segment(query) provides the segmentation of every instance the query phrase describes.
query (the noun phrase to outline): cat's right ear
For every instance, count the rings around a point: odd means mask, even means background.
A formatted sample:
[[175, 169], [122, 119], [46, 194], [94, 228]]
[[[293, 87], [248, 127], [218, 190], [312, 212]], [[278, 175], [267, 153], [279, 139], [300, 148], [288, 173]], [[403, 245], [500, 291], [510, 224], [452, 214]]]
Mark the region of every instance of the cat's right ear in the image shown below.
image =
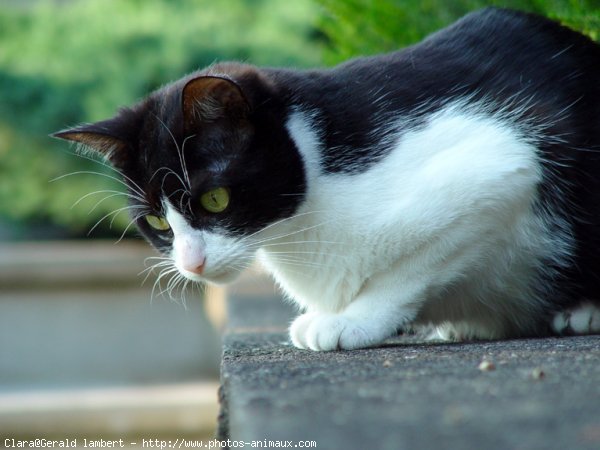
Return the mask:
[[128, 153], [129, 145], [127, 139], [123, 137], [118, 133], [119, 127], [118, 119], [113, 118], [108, 120], [90, 124], [85, 124], [72, 128], [63, 130], [51, 135], [54, 137], [74, 142], [78, 144], [78, 151], [85, 153], [87, 150], [100, 155], [112, 164], [118, 167], [122, 166]]

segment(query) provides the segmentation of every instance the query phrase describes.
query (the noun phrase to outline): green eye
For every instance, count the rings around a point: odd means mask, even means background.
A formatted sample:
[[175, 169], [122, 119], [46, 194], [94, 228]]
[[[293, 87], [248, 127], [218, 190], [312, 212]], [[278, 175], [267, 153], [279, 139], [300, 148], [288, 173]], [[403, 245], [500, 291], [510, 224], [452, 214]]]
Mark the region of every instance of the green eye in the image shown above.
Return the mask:
[[229, 190], [225, 188], [221, 187], [209, 191], [203, 194], [200, 198], [200, 202], [203, 208], [209, 212], [215, 213], [219, 213], [224, 211], [228, 207], [230, 199]]
[[145, 219], [150, 226], [155, 229], [161, 231], [165, 231], [170, 229], [170, 226], [166, 218], [153, 215], [147, 215], [146, 214]]

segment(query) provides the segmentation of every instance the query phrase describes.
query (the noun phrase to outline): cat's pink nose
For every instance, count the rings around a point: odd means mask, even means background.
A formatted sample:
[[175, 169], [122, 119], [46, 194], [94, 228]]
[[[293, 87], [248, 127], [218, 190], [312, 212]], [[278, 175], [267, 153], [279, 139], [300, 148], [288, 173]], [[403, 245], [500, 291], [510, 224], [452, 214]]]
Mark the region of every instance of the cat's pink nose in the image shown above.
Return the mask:
[[196, 237], [185, 236], [178, 238], [176, 237], [173, 246], [174, 247], [173, 258], [176, 263], [176, 265], [180, 270], [197, 275], [201, 275], [205, 271], [206, 261], [205, 245], [203, 241]]
[[205, 266], [206, 259], [203, 259], [201, 263], [199, 265], [195, 264], [184, 265], [184, 267], [183, 267], [186, 271], [191, 272], [195, 274], [200, 275], [203, 273]]

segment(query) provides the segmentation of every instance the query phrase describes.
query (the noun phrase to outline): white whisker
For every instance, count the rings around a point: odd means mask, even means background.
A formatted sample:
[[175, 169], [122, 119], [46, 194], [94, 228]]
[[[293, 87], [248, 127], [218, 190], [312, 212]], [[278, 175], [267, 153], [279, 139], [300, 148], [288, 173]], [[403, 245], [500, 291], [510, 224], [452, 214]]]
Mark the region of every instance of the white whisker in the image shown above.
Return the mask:
[[164, 267], [168, 267], [173, 265], [172, 261], [168, 260], [170, 261], [165, 261], [154, 264], [148, 267], [147, 267], [136, 275], [141, 276], [145, 274], [145, 277], [143, 281], [142, 280], [142, 285], [146, 282], [148, 277], [153, 274], [156, 269], [159, 269]]
[[187, 181], [188, 188], [189, 188], [191, 192], [191, 185], [189, 175], [187, 168], [187, 165], [185, 159], [185, 145], [189, 139], [190, 139], [196, 136], [195, 135], [191, 135], [191, 136], [186, 137], [183, 142], [181, 148], [181, 154], [180, 156], [181, 164], [185, 180]]
[[255, 236], [260, 233], [262, 233], [271, 228], [291, 220], [308, 215], [313, 214], [322, 213], [325, 211], [310, 211], [307, 212], [296, 214], [292, 216], [284, 218], [270, 224], [263, 228], [244, 237], [243, 236], [243, 240], [249, 239]]
[[155, 299], [155, 292], [156, 288], [161, 289], [157, 296], [162, 296], [166, 291], [162, 289], [161, 282], [164, 277], [169, 275], [173, 276], [174, 273], [179, 271], [175, 266], [170, 268], [166, 268], [162, 270], [158, 275], [153, 285], [151, 293], [151, 299]]
[[113, 166], [107, 163], [102, 160], [98, 160], [82, 154], [78, 154], [78, 156], [93, 162], [114, 172], [130, 183], [130, 185], [125, 184], [125, 186], [129, 188], [139, 196], [146, 203], [144, 190], [132, 179], [126, 175], [120, 170]]
[[142, 282], [142, 285], [144, 285], [148, 279], [152, 274], [156, 274], [155, 270], [156, 270], [160, 269], [159, 274], [163, 271], [162, 270], [174, 267], [172, 262], [173, 261], [169, 260], [167, 261], [163, 261], [155, 264], [149, 267], [148, 267], [138, 274], [140, 276], [146, 273], [146, 274]]
[[315, 229], [328, 224], [335, 220], [330, 220], [296, 230], [282, 234], [262, 239], [251, 244], [249, 247], [253, 247], [258, 248], [263, 246], [267, 242], [277, 241], [287, 237], [293, 236], [301, 233]]
[[130, 222], [129, 222], [120, 236], [120, 238], [114, 243], [116, 244], [120, 243], [124, 238], [131, 226], [144, 216], [146, 214], [139, 214], [135, 216], [134, 216]]
[[286, 265], [302, 267], [307, 268], [316, 268], [320, 269], [328, 266], [325, 264], [321, 264], [309, 261], [298, 260], [285, 258], [275, 258], [275, 261], [279, 264], [286, 264]]
[[[176, 147], [181, 166], [183, 173], [184, 181], [179, 177], [186, 192], [191, 193], [191, 187], [190, 180], [188, 175], [183, 152], [183, 149], [179, 146], [175, 137], [169, 128], [164, 122], [158, 115], [154, 114], [156, 118], [161, 124], [165, 129], [170, 136], [172, 140]], [[184, 147], [187, 140], [194, 136], [190, 136], [184, 139], [183, 146]]]
[[122, 193], [117, 193], [119, 194], [115, 194], [109, 195], [104, 197], [100, 200], [88, 211], [87, 215], [91, 215], [103, 202], [111, 198], [116, 197], [123, 195]]
[[[85, 174], [92, 175], [96, 175], [102, 177], [107, 178], [119, 183], [129, 189], [131, 188], [126, 182], [116, 177], [106, 174], [100, 172], [90, 171], [85, 170], [83, 171], [79, 171], [68, 173], [50, 180], [50, 182], [54, 182], [59, 181], [68, 177]], [[145, 195], [143, 191], [139, 191], [132, 189], [135, 193], [141, 196]], [[144, 199], [145, 203], [147, 201]]]
[[261, 245], [261, 248], [265, 248], [281, 246], [292, 245], [316, 244], [320, 245], [323, 244], [346, 245], [344, 244], [346, 243], [331, 241], [307, 240], [303, 240], [299, 241], [294, 241], [276, 242], [264, 245]]
[[86, 194], [79, 198], [76, 202], [71, 205], [70, 209], [76, 208], [75, 207], [87, 198], [94, 195], [101, 194], [114, 194], [103, 198], [99, 203], [101, 203], [107, 199], [117, 196], [125, 196], [136, 199], [138, 198], [126, 192], [116, 191], [115, 190], [103, 189]]
[[[346, 255], [326, 252], [304, 251], [270, 251], [267, 253], [271, 256], [272, 255], [284, 255], [288, 256], [301, 255], [309, 255], [323, 257], [340, 258], [345, 259], [349, 257]], [[306, 259], [298, 256], [298, 260], [304, 260]]]
[[106, 214], [98, 220], [94, 226], [89, 230], [88, 235], [88, 236], [106, 219], [112, 215], [113, 217], [110, 222], [110, 226], [112, 226], [117, 215], [121, 212], [126, 210], [135, 209], [144, 209], [145, 211], [146, 206], [138, 206], [134, 205], [132, 206], [126, 206], [115, 210]]
[[164, 185], [166, 180], [169, 175], [174, 175], [183, 186], [183, 192], [189, 195], [191, 193], [190, 192], [187, 188], [184, 181], [181, 177], [181, 176], [171, 169], [169, 168], [164, 168], [168, 171], [167, 172], [163, 177], [161, 184], [161, 191], [164, 192]]

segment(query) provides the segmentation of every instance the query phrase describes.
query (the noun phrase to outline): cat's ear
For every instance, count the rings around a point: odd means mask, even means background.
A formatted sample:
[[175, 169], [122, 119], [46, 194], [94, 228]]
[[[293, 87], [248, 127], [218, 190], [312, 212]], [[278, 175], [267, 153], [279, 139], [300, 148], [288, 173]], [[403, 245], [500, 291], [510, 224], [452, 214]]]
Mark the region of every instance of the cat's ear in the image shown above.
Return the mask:
[[238, 84], [228, 78], [213, 76], [200, 76], [187, 82], [182, 91], [182, 109], [186, 128], [190, 128], [206, 122], [213, 122], [222, 118], [241, 119], [246, 116], [250, 108], [247, 100]]
[[78, 150], [82, 152], [90, 151], [100, 155], [111, 163], [116, 166], [122, 166], [129, 152], [129, 144], [127, 138], [120, 133], [122, 126], [119, 117], [90, 124], [85, 124], [72, 128], [63, 130], [51, 135], [58, 138], [74, 142], [79, 144]]

